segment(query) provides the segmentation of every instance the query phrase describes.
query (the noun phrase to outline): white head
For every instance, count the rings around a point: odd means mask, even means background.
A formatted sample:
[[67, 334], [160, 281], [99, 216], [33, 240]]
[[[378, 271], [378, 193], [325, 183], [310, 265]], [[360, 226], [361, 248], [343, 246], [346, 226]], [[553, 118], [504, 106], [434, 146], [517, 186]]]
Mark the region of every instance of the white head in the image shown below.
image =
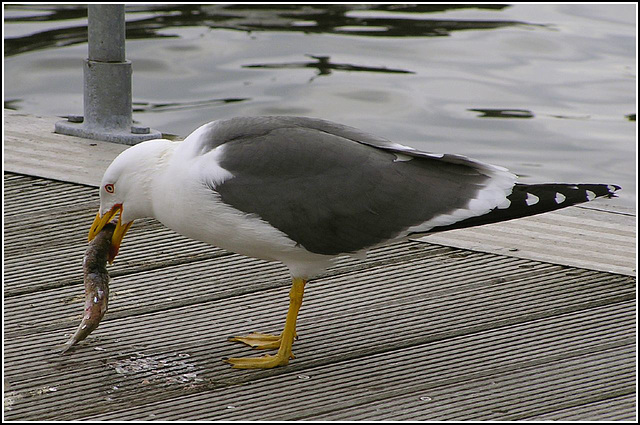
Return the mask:
[[110, 264], [117, 254], [121, 241], [135, 219], [152, 216], [151, 183], [156, 172], [166, 160], [166, 154], [171, 148], [174, 142], [164, 139], [158, 139], [143, 142], [128, 149], [115, 158], [106, 171], [102, 179], [100, 190], [100, 207], [89, 233], [90, 242], [102, 229], [109, 222], [120, 212], [112, 240], [112, 244], [109, 256]]

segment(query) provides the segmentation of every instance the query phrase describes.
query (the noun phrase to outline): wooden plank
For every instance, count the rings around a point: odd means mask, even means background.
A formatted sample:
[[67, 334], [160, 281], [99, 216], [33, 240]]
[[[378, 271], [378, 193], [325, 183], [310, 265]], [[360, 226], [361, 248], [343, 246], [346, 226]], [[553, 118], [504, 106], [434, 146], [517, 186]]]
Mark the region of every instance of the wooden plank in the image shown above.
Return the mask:
[[[636, 265], [636, 217], [634, 213], [624, 213], [578, 207], [572, 207], [555, 212], [472, 228], [455, 230], [427, 236], [415, 240], [483, 252], [494, 253], [596, 270], [635, 276], [637, 272]], [[597, 199], [593, 204], [599, 204]]]
[[[440, 339], [423, 336], [409, 344], [386, 344], [383, 339], [391, 335], [386, 331], [376, 335], [375, 329], [336, 338], [330, 344], [305, 337], [296, 343], [300, 357], [291, 367], [267, 371], [231, 371], [216, 358], [220, 351], [205, 340], [209, 331], [201, 328], [191, 344], [177, 344], [167, 339], [135, 342], [123, 335], [127, 348], [114, 351], [103, 343], [100, 351], [78, 351], [72, 359], [60, 359], [50, 356], [54, 372], [22, 375], [19, 383], [12, 380], [13, 408], [6, 418], [14, 418], [16, 412], [29, 412], [23, 419], [38, 418], [109, 420], [203, 420], [279, 420], [363, 418], [374, 419], [464, 420], [473, 419], [515, 420], [635, 392], [635, 327], [632, 321], [620, 320], [634, 314], [635, 302], [630, 300], [589, 310], [582, 310]], [[330, 345], [344, 354], [323, 359], [321, 352]], [[353, 345], [362, 345], [362, 338], [369, 341], [355, 353]], [[29, 352], [40, 344], [25, 344]]]
[[46, 117], [25, 114], [5, 109], [4, 114], [4, 170], [6, 171], [87, 185], [99, 186], [104, 172], [113, 159], [130, 146], [53, 133], [55, 122], [63, 119], [58, 117]]
[[618, 421], [637, 422], [636, 408], [637, 404], [636, 394], [629, 394], [621, 396], [565, 408], [545, 414], [527, 418], [527, 420], [542, 421], [610, 421]]
[[[375, 402], [371, 396], [367, 402], [343, 409], [339, 406], [324, 414], [302, 417], [309, 420], [333, 421], [338, 420], [403, 420], [474, 421], [496, 420], [513, 421], [530, 418], [532, 414], [567, 409], [576, 405], [585, 406], [602, 399], [604, 392], [608, 395], [629, 394], [633, 391], [634, 374], [630, 372], [627, 354], [634, 352], [630, 347], [607, 350], [601, 353], [571, 357], [542, 364], [524, 364], [516, 370], [496, 371], [489, 376], [476, 372], [477, 378], [458, 383], [435, 388], [426, 385], [417, 393], [426, 395], [416, 396], [416, 388], [406, 389], [399, 394]], [[596, 370], [606, 366], [611, 368], [606, 377], [600, 376], [598, 380], [593, 380]], [[547, 385], [550, 379], [554, 380], [554, 386]], [[617, 415], [628, 415], [618, 410]]]

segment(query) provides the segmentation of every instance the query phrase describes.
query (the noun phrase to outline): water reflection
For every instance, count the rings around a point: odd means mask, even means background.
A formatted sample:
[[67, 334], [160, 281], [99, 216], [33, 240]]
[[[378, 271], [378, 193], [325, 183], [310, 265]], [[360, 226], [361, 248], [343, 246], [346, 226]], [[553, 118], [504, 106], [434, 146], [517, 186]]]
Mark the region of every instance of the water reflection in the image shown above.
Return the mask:
[[296, 69], [317, 68], [318, 74], [309, 81], [311, 81], [317, 77], [331, 75], [332, 70], [356, 72], [373, 72], [390, 73], [413, 74], [416, 72], [406, 70], [383, 67], [374, 67], [353, 65], [344, 63], [332, 63], [329, 56], [323, 56], [305, 55], [316, 61], [263, 64], [242, 65], [243, 68], [259, 68], [282, 69]]
[[[206, 5], [153, 5], [127, 6], [127, 39], [178, 37], [161, 32], [169, 28], [203, 26], [213, 29], [230, 29], [244, 31], [281, 31], [337, 34], [370, 37], [382, 36], [389, 37], [436, 37], [447, 36], [456, 31], [469, 30], [483, 30], [523, 25], [535, 25], [519, 21], [505, 20], [455, 20], [429, 19], [427, 14], [455, 9], [479, 9], [500, 10], [510, 6], [506, 5], [365, 5], [351, 4], [325, 5], [243, 5], [210, 4]], [[43, 31], [21, 36], [5, 38], [5, 57], [36, 50], [73, 45], [87, 42], [87, 25], [77, 25], [54, 30]], [[86, 6], [62, 5], [6, 5], [6, 15], [5, 23], [77, 20], [87, 16]], [[134, 20], [136, 14], [153, 15], [145, 18]], [[411, 13], [411, 19], [406, 18]]]
[[212, 99], [193, 101], [162, 103], [140, 102], [133, 102], [133, 113], [142, 112], [159, 112], [183, 110], [198, 108], [209, 106], [214, 106], [251, 100], [250, 98], [224, 98], [220, 99]]
[[468, 109], [469, 111], [473, 111], [481, 113], [478, 117], [483, 118], [518, 118], [520, 119], [525, 118], [525, 119], [535, 117], [532, 111], [521, 109]]
[[4, 108], [7, 109], [18, 111], [20, 108], [18, 105], [18, 103], [22, 102], [22, 99], [7, 99], [5, 100], [4, 101]]

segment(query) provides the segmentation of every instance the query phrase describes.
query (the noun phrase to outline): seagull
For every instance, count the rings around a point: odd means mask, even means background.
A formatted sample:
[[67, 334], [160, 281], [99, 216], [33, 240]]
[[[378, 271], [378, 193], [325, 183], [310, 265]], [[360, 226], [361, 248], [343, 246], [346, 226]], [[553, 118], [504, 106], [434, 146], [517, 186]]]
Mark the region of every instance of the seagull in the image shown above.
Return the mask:
[[101, 181], [99, 210], [89, 232], [89, 240], [93, 239], [108, 222], [117, 222], [108, 259], [112, 263], [126, 234], [135, 219], [153, 217], [177, 233], [242, 255], [283, 263], [291, 273], [290, 305], [281, 335], [255, 333], [230, 339], [258, 349], [278, 349], [277, 354], [257, 357], [223, 359], [235, 368], [269, 368], [286, 365], [293, 358], [292, 345], [296, 336], [296, 322], [307, 281], [325, 270], [337, 257], [347, 255], [359, 258], [372, 248], [431, 233], [503, 221], [550, 211], [602, 197], [613, 197], [620, 186], [603, 184], [519, 184], [516, 176], [505, 168], [477, 161], [461, 155], [430, 153], [384, 139], [351, 127], [315, 118], [287, 116], [259, 116], [219, 120], [202, 125], [181, 142], [159, 139], [142, 142], [124, 151], [110, 164]]

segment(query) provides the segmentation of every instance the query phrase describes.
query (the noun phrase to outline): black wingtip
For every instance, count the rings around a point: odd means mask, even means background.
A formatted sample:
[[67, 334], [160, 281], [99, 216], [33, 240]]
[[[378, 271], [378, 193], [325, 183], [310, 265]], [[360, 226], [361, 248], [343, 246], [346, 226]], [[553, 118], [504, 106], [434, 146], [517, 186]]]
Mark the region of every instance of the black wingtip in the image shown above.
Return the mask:
[[617, 191], [622, 189], [620, 186], [616, 185], [607, 185], [609, 192], [607, 197], [610, 198], [618, 197]]
[[591, 201], [597, 198], [611, 198], [619, 196], [614, 192], [621, 190], [621, 186], [610, 184], [570, 184], [560, 183], [526, 184], [517, 183], [513, 188], [512, 192], [507, 198], [509, 202], [508, 206], [503, 208], [495, 208], [486, 214], [465, 219], [451, 225], [435, 227], [430, 232], [435, 232], [475, 226], [509, 220], [543, 213]]

